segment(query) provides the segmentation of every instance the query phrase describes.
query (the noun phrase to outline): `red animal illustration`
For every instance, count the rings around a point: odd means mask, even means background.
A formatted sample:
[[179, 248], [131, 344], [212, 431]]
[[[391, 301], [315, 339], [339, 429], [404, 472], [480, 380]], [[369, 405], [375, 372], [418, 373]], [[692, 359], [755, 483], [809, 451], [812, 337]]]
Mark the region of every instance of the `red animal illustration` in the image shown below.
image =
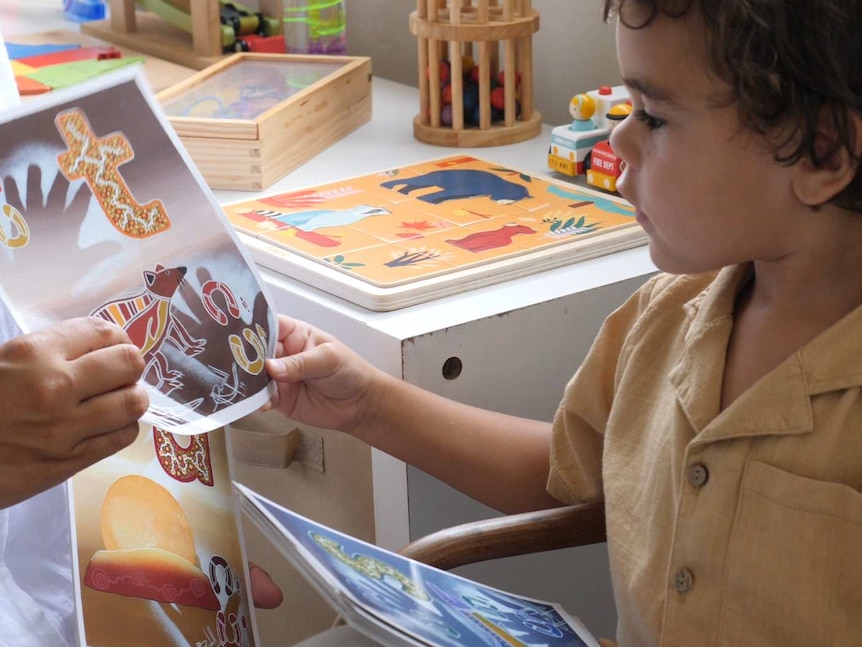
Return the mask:
[[445, 242], [474, 253], [478, 253], [510, 245], [514, 236], [520, 234], [536, 234], [535, 230], [525, 225], [519, 224], [511, 223], [495, 230], [474, 233], [460, 239], [446, 239]]
[[166, 357], [160, 350], [167, 341], [192, 358], [204, 351], [206, 341], [192, 337], [179, 320], [171, 312], [171, 299], [179, 288], [186, 273], [186, 267], [165, 268], [157, 263], [154, 271], [143, 271], [145, 286], [143, 291], [125, 298], [111, 301], [94, 311], [92, 315], [114, 322], [125, 330], [133, 343], [140, 348], [146, 361], [144, 380], [167, 394], [183, 386], [181, 373], [170, 369]]

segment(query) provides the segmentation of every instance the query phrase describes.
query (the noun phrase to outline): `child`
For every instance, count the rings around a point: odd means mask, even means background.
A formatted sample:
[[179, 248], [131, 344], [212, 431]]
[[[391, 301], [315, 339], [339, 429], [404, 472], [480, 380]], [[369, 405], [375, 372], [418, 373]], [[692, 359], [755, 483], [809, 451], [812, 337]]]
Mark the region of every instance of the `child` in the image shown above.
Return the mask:
[[605, 13], [616, 12], [619, 65], [635, 111], [612, 133], [613, 148], [626, 164], [619, 191], [635, 205], [655, 263], [662, 271], [607, 320], [584, 363], [569, 384], [552, 425], [483, 411], [440, 398], [379, 372], [327, 334], [283, 317], [280, 331], [283, 356], [267, 364], [280, 386], [276, 407], [292, 419], [345, 431], [434, 475], [477, 499], [508, 513], [593, 499], [605, 501], [611, 570], [619, 616], [617, 640], [620, 647], [733, 645], [798, 647], [862, 644], [862, 295], [862, 38], [862, 0], [606, 0]]

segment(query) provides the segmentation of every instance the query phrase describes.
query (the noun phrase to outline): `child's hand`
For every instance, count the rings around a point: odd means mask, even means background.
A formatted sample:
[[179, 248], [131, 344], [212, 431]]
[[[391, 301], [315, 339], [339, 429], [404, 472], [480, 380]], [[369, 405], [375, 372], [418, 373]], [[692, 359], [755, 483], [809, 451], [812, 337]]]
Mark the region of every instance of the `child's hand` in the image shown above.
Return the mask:
[[80, 318], [63, 322], [34, 333], [20, 336], [0, 346], [0, 508], [15, 504], [65, 480], [77, 472], [129, 445], [137, 436], [139, 419], [148, 408], [148, 396], [143, 386], [136, 384], [144, 369], [143, 356], [120, 327], [97, 318]]
[[271, 406], [292, 420], [314, 426], [349, 432], [361, 423], [369, 405], [369, 395], [377, 370], [336, 339], [306, 323], [279, 315], [279, 340], [275, 359], [267, 360], [267, 369], [271, 378], [278, 383], [278, 390]]

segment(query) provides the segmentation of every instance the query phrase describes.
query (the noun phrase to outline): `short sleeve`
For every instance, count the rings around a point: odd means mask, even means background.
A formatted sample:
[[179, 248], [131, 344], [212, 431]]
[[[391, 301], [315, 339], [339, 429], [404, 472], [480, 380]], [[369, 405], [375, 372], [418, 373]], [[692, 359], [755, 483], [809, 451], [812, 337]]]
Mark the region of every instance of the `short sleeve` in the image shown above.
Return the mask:
[[553, 497], [568, 504], [602, 500], [602, 455], [604, 431], [608, 421], [616, 390], [616, 378], [630, 333], [646, 309], [656, 285], [665, 275], [658, 275], [648, 281], [621, 306], [606, 319], [583, 363], [567, 386], [553, 422], [551, 454], [551, 466], [547, 489]]

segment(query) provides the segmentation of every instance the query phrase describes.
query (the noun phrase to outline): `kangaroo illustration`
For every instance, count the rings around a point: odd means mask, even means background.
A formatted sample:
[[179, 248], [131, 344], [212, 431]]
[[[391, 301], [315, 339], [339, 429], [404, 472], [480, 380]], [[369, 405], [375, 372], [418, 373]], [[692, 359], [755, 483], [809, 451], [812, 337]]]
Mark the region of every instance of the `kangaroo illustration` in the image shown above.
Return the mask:
[[179, 320], [174, 317], [171, 311], [171, 299], [180, 286], [186, 273], [186, 267], [166, 268], [158, 263], [153, 271], [143, 271], [145, 285], [144, 290], [128, 297], [109, 302], [90, 314], [115, 323], [124, 329], [133, 343], [141, 349], [146, 363], [143, 380], [161, 390], [167, 385], [166, 395], [183, 386], [181, 373], [170, 368], [161, 348], [165, 342], [169, 342], [190, 357], [194, 357], [203, 351], [207, 340], [193, 338]]

